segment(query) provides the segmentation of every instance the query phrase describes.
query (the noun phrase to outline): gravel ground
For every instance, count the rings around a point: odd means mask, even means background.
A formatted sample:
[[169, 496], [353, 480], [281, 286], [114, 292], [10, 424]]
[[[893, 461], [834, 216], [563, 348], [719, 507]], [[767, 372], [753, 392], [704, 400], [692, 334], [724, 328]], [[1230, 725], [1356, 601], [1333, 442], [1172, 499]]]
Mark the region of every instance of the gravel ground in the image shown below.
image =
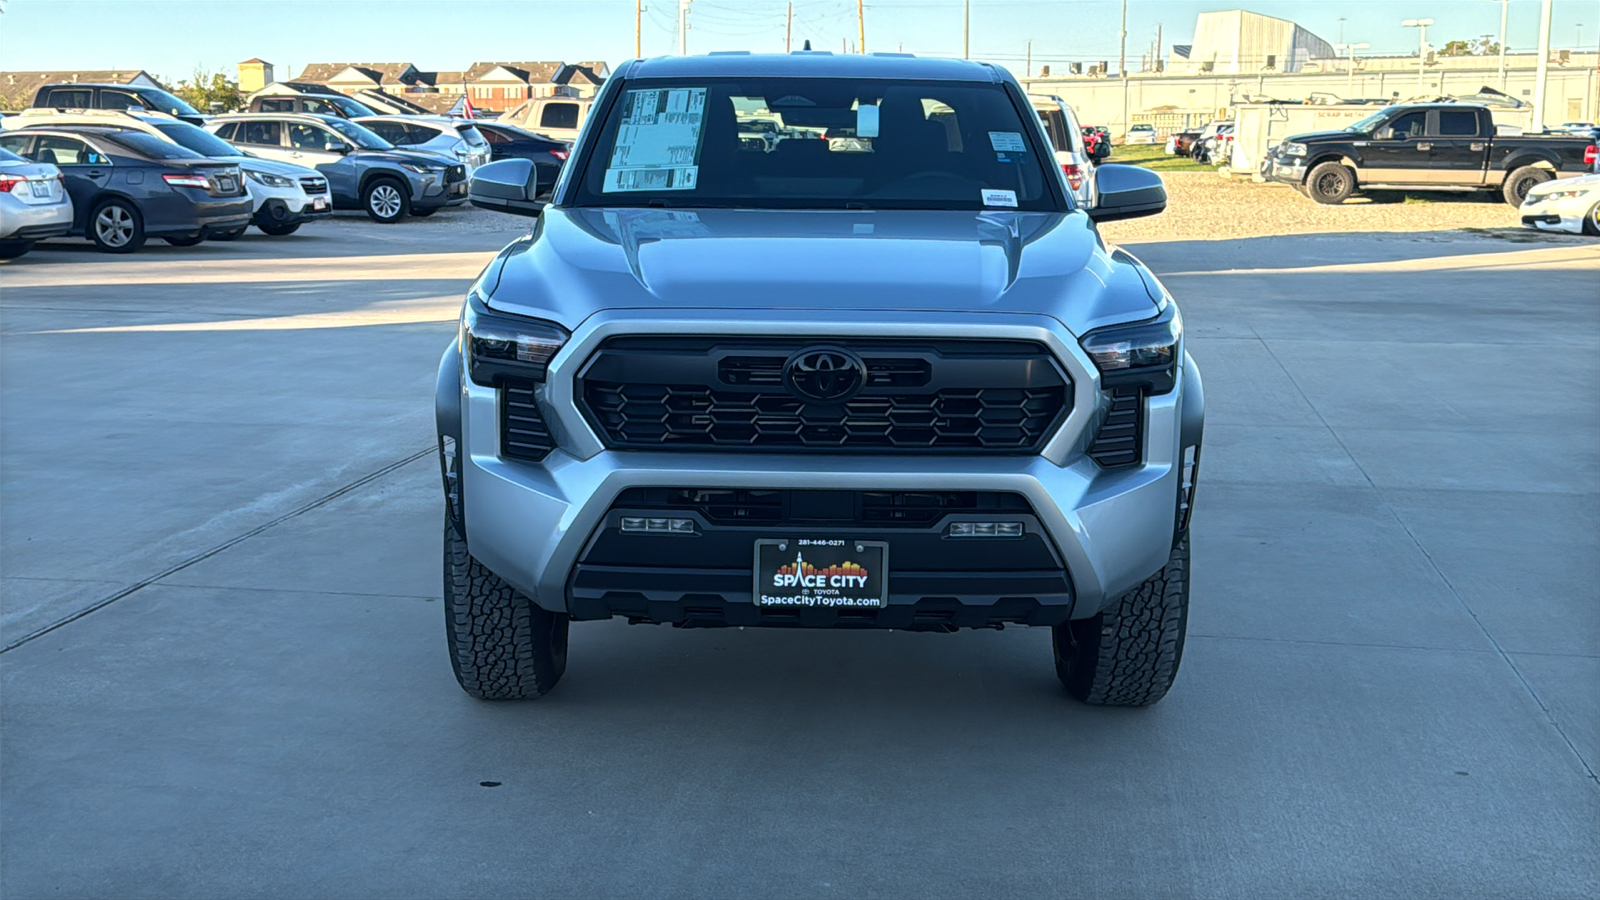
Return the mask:
[[1429, 232], [1456, 232], [1442, 237], [1561, 243], [1590, 241], [1594, 238], [1546, 233], [1522, 227], [1517, 209], [1504, 203], [1495, 193], [1410, 195], [1406, 202], [1377, 202], [1359, 197], [1337, 206], [1317, 204], [1286, 185], [1233, 181], [1213, 173], [1161, 173], [1169, 192], [1169, 206], [1162, 215], [1103, 224], [1100, 231], [1110, 240], [1120, 242], [1160, 240], [1217, 240], [1289, 234], [1371, 232], [1403, 233], [1417, 237]]

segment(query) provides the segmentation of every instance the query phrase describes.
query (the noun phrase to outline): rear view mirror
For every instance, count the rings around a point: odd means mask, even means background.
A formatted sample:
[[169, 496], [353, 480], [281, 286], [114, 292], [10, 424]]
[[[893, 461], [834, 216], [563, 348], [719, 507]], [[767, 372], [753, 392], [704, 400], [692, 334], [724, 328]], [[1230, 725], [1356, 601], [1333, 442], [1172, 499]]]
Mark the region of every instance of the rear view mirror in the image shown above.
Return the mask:
[[515, 215], [538, 216], [546, 204], [547, 193], [542, 193], [538, 181], [538, 169], [530, 159], [514, 158], [486, 164], [476, 168], [469, 182], [469, 200], [474, 206]]
[[1141, 167], [1121, 164], [1104, 164], [1095, 169], [1097, 196], [1096, 205], [1087, 210], [1089, 217], [1098, 222], [1112, 221], [1154, 215], [1164, 211], [1167, 204], [1167, 195], [1162, 179], [1157, 173]]

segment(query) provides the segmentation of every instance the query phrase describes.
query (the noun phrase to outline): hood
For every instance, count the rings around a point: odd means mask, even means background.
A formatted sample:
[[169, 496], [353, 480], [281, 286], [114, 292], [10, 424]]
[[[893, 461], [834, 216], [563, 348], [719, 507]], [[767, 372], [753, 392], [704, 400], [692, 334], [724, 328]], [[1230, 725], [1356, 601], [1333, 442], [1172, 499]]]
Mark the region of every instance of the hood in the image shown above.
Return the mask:
[[1358, 139], [1362, 137], [1359, 133], [1336, 130], [1328, 130], [1291, 135], [1283, 140], [1299, 143], [1310, 142], [1325, 140], [1349, 140]]
[[238, 157], [218, 157], [218, 159], [237, 163], [241, 169], [250, 170], [297, 179], [307, 177], [325, 177], [319, 170], [289, 163], [255, 157], [240, 156]]
[[448, 160], [434, 153], [394, 149], [392, 150], [360, 150], [352, 154], [366, 161], [385, 161], [399, 164], [408, 163], [422, 165], [460, 165], [460, 160]]
[[1564, 178], [1558, 178], [1543, 182], [1528, 189], [1528, 196], [1541, 196], [1560, 191], [1600, 189], [1600, 174], [1590, 174], [1581, 176]]
[[1160, 288], [1143, 266], [1124, 252], [1107, 250], [1085, 214], [942, 211], [790, 211], [546, 208], [536, 232], [508, 247], [485, 274], [483, 283], [490, 307], [558, 322], [569, 329], [603, 309], [854, 310], [921, 310], [1041, 314], [1055, 317], [1076, 334], [1100, 325], [1154, 316]]

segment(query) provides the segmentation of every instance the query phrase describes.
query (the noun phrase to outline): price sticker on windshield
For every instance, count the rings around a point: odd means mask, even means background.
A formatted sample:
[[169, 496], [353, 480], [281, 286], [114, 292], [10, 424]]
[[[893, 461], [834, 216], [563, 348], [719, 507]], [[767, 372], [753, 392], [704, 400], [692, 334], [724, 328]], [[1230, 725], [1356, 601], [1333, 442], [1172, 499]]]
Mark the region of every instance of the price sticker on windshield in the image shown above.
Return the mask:
[[1026, 144], [1021, 134], [1013, 132], [988, 132], [992, 147], [997, 153], [1026, 153]]
[[603, 192], [692, 190], [697, 186], [699, 149], [701, 145], [707, 89], [702, 88], [630, 90], [625, 99], [624, 112], [602, 187]]
[[1018, 203], [1016, 191], [999, 189], [984, 189], [982, 193], [982, 202], [985, 207], [995, 207], [1018, 208]]

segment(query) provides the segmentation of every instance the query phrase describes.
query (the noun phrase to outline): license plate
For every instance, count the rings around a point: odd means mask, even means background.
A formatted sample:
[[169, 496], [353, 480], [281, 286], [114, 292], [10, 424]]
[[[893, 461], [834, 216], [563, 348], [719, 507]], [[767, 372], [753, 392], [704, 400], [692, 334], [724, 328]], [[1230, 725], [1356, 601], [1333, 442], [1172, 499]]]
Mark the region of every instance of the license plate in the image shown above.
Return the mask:
[[887, 605], [887, 564], [888, 546], [886, 542], [843, 539], [793, 538], [774, 538], [756, 540], [753, 597], [757, 606], [776, 608], [880, 608]]
[[232, 178], [223, 176], [218, 178], [218, 183], [221, 190], [230, 192], [234, 190], [235, 184]]
[[326, 197], [317, 197], [312, 199], [312, 207], [314, 211], [322, 211], [328, 209], [328, 202]]
[[36, 198], [49, 198], [52, 194], [49, 182], [45, 181], [34, 181], [30, 185], [32, 196]]

